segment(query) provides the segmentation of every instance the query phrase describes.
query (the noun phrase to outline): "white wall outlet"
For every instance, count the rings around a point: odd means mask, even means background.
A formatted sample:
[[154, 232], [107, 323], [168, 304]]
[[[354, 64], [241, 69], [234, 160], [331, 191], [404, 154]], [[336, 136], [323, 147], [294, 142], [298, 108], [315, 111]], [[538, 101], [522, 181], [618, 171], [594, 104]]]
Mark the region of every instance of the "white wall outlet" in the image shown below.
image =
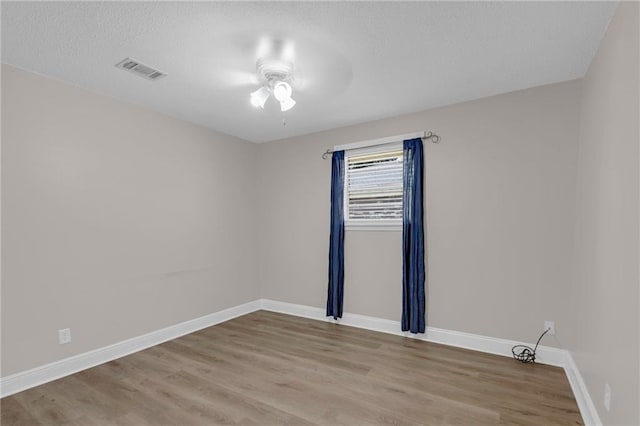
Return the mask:
[[551, 330], [548, 332], [548, 335], [555, 335], [555, 322], [553, 321], [545, 321], [544, 324], [544, 330], [542, 331], [546, 331], [547, 329]]
[[605, 384], [604, 397], [603, 403], [608, 413], [610, 411], [611, 399], [611, 389], [609, 383]]
[[59, 344], [66, 344], [71, 342], [71, 333], [69, 328], [65, 328], [67, 329], [62, 329], [58, 330], [58, 334]]

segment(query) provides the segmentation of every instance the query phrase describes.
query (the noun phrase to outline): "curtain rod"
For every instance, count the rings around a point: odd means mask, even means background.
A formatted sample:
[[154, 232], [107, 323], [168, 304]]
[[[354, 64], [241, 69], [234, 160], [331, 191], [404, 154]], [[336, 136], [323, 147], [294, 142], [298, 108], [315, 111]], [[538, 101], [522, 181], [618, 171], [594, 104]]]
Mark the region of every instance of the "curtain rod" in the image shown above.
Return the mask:
[[325, 159], [335, 151], [348, 150], [373, 146], [383, 145], [393, 143], [410, 139], [419, 138], [427, 140], [430, 139], [434, 143], [439, 143], [441, 137], [430, 131], [429, 132], [423, 131], [424, 132], [419, 132], [399, 135], [376, 139], [363, 141], [347, 144], [334, 146], [333, 149], [328, 149], [322, 154], [322, 158]]

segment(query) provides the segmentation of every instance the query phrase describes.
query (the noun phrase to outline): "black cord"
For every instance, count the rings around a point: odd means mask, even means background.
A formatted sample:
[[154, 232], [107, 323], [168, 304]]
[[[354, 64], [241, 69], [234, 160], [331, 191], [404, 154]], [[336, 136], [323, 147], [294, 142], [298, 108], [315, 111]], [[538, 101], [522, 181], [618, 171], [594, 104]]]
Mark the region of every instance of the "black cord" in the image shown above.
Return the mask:
[[513, 358], [524, 363], [535, 363], [535, 356], [539, 342], [540, 342], [543, 336], [552, 329], [548, 328], [541, 334], [536, 344], [534, 350], [528, 346], [524, 345], [515, 345], [512, 349]]

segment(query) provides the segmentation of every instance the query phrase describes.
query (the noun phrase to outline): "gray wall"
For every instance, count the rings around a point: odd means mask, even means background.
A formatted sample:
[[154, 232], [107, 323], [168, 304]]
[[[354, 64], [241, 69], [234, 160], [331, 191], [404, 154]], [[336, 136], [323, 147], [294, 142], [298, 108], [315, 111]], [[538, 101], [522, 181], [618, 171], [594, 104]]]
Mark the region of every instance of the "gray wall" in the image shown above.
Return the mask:
[[[582, 82], [582, 93], [577, 182], [577, 200], [575, 238], [574, 278], [565, 309], [570, 328], [565, 340], [585, 380], [593, 400], [604, 423], [623, 425], [640, 424], [640, 337], [639, 216], [639, 115], [640, 72], [639, 65], [639, 3], [623, 3], [619, 6], [586, 77]], [[609, 383], [612, 390], [611, 412], [607, 412], [603, 406], [604, 383]]]
[[[258, 298], [254, 219], [255, 145], [8, 66], [2, 66], [2, 370], [4, 376], [103, 346]], [[65, 346], [57, 343], [57, 329], [71, 327], [73, 342]]]
[[[579, 90], [579, 81], [536, 88], [408, 115], [260, 145], [258, 167], [258, 189], [260, 241], [260, 287], [262, 297], [324, 308], [326, 297], [329, 216], [330, 160], [321, 160], [321, 153], [334, 145], [422, 130], [432, 130], [443, 136], [440, 145], [426, 143], [426, 226], [428, 258], [427, 321], [430, 326], [532, 342], [542, 332], [544, 320], [560, 320], [560, 312], [567, 308], [563, 290], [571, 278], [570, 255], [573, 242], [573, 232]], [[399, 321], [401, 310], [401, 232], [347, 231], [345, 245], [345, 311]], [[544, 344], [557, 345], [558, 341], [548, 337]], [[566, 325], [559, 322], [556, 327], [561, 331]]]

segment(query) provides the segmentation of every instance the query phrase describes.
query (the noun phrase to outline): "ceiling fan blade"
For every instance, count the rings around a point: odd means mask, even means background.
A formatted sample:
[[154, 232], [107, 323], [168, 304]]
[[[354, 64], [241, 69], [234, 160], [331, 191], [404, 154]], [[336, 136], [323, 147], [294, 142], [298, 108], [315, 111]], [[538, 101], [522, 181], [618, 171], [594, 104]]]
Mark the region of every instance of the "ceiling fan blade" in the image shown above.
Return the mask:
[[220, 80], [223, 85], [230, 87], [253, 87], [258, 85], [258, 79], [255, 73], [250, 71], [234, 69], [219, 69], [215, 74], [216, 78]]

